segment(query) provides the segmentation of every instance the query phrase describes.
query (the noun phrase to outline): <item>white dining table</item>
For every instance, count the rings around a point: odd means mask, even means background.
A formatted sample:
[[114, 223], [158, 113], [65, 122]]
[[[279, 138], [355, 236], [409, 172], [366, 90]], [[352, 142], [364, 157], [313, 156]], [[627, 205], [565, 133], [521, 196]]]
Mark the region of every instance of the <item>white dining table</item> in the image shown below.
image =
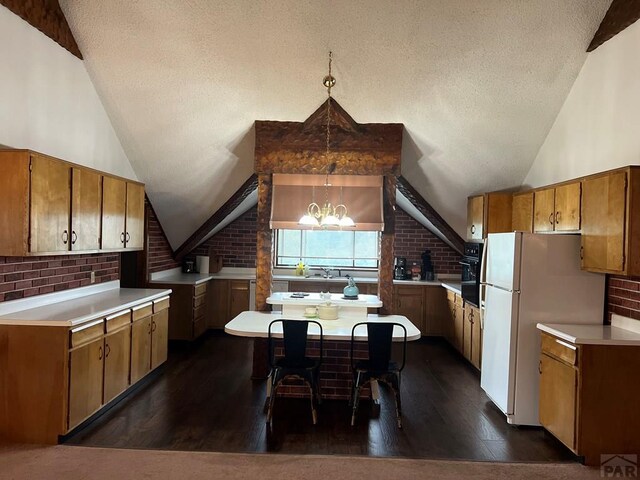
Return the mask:
[[[387, 315], [369, 314], [365, 320], [359, 320], [348, 318], [339, 318], [335, 320], [320, 320], [316, 318], [312, 319], [320, 323], [323, 329], [323, 339], [335, 341], [350, 341], [352, 329], [355, 324], [363, 322], [394, 322], [403, 325], [407, 331], [407, 341], [417, 340], [422, 336], [419, 330], [406, 316], [396, 315]], [[225, 332], [232, 335], [245, 337], [262, 338], [268, 338], [268, 326], [273, 320], [282, 319], [308, 320], [302, 316], [292, 316], [284, 315], [280, 312], [266, 312], [244, 311], [225, 325]], [[354, 338], [358, 341], [363, 341], [367, 339], [367, 332], [365, 324], [356, 328]], [[313, 324], [309, 324], [308, 339], [319, 339], [319, 328]], [[405, 338], [402, 328], [395, 326], [393, 333], [393, 341], [401, 341]], [[272, 332], [273, 337], [282, 337], [282, 323], [273, 325]]]

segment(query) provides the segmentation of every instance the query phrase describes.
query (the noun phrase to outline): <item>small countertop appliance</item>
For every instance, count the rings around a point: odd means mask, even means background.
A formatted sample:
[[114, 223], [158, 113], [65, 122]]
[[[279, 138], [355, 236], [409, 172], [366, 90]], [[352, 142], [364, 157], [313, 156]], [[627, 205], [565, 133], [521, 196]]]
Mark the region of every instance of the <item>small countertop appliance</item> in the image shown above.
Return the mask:
[[402, 257], [396, 257], [394, 263], [394, 280], [402, 280], [406, 279], [406, 258]]

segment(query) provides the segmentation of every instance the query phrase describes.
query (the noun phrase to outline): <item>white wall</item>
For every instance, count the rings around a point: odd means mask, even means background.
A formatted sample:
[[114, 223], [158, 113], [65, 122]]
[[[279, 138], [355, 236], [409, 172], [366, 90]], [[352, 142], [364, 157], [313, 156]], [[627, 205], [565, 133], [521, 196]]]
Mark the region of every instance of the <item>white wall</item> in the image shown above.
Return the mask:
[[535, 160], [523, 183], [528, 186], [535, 187], [549, 184], [626, 165], [640, 164], [640, 20], [588, 55], [587, 59]]
[[76, 163], [133, 179], [137, 178], [115, 132], [81, 60], [76, 57], [4, 7], [0, 6], [0, 145], [16, 148], [28, 148]]

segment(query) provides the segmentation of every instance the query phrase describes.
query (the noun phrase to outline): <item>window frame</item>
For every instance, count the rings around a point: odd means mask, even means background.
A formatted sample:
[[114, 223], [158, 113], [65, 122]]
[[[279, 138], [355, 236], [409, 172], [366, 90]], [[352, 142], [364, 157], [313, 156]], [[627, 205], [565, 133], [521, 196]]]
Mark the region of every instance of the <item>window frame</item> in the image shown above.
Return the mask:
[[[298, 261], [305, 258], [302, 254], [302, 250], [305, 243], [304, 238], [305, 232], [314, 231], [320, 231], [317, 229], [275, 229], [273, 255], [274, 257], [273, 262], [274, 268], [294, 268]], [[373, 272], [377, 272], [380, 266], [381, 232], [375, 231], [377, 238], [377, 257], [356, 257], [355, 252], [356, 244], [355, 240], [356, 230], [335, 230], [352, 233], [354, 237], [352, 252], [350, 258], [345, 258], [345, 260], [350, 260], [352, 265], [348, 266], [330, 266], [309, 264], [308, 268], [323, 268]], [[300, 232], [301, 238], [299, 255], [278, 255], [278, 247], [281, 237], [283, 231], [295, 231]], [[371, 260], [375, 260], [376, 266], [372, 267], [356, 266], [354, 264], [356, 259]], [[295, 263], [291, 264], [283, 264], [279, 262], [280, 257], [295, 259]], [[335, 258], [333, 257], [326, 257], [315, 255], [310, 258]]]

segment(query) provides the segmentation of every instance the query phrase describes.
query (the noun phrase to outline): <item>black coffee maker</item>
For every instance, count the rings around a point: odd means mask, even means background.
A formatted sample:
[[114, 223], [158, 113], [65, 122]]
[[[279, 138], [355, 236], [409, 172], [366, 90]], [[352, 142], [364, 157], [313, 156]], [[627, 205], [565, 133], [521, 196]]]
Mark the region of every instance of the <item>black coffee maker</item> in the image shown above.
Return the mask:
[[404, 280], [406, 277], [406, 258], [402, 257], [395, 257], [394, 266], [394, 279], [399, 280]]

